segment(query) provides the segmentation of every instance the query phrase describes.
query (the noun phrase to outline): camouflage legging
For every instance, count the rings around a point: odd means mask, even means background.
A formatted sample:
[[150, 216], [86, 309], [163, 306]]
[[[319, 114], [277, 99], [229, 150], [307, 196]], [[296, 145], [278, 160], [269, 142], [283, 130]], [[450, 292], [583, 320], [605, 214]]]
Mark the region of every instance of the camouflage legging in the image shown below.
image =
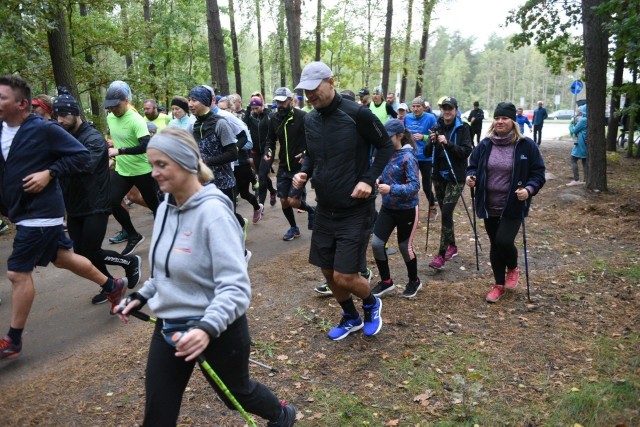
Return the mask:
[[[441, 233], [440, 240], [439, 255], [444, 256], [449, 245], [456, 245], [455, 240], [453, 213], [460, 195], [456, 183], [438, 179], [434, 179], [433, 184], [436, 198], [439, 204], [441, 212]], [[460, 183], [461, 190], [465, 183]]]

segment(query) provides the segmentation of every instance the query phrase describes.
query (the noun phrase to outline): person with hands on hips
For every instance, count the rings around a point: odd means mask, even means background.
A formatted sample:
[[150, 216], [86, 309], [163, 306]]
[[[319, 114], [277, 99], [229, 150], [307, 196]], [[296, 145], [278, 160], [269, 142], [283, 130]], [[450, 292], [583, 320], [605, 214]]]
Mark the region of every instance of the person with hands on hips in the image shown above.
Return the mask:
[[438, 253], [429, 264], [432, 269], [443, 270], [446, 263], [458, 254], [455, 238], [453, 215], [464, 182], [467, 159], [473, 148], [469, 125], [465, 123], [457, 116], [458, 110], [457, 99], [446, 96], [440, 103], [442, 115], [438, 120], [436, 126], [430, 130], [430, 136], [424, 147], [424, 155], [433, 157], [432, 179], [436, 197], [441, 208], [441, 229], [440, 244]]
[[[243, 247], [243, 231], [235, 217], [231, 200], [214, 185], [202, 185], [213, 178], [213, 174], [200, 158], [199, 148], [191, 134], [180, 128], [166, 127], [150, 140], [147, 152], [154, 177], [165, 194], [155, 221], [150, 252], [150, 277], [139, 291], [134, 293], [120, 306], [118, 315], [126, 323], [132, 310], [139, 310], [147, 303], [158, 318], [151, 340], [146, 371], [146, 402], [143, 426], [176, 426], [182, 397], [198, 357], [202, 355], [246, 411], [269, 420], [268, 426], [292, 426], [295, 421], [295, 407], [283, 403], [263, 384], [250, 379], [248, 370], [250, 342], [246, 313], [250, 303], [251, 289]], [[220, 398], [231, 409], [235, 408], [209, 376], [204, 375]], [[166, 341], [163, 334], [178, 331], [185, 332], [177, 343]]]
[[545, 183], [545, 165], [537, 145], [532, 139], [522, 136], [516, 117], [516, 108], [511, 102], [503, 102], [498, 104], [494, 114], [494, 120], [488, 131], [487, 135], [474, 150], [470, 157], [466, 181], [468, 186], [475, 189], [475, 206], [478, 217], [483, 219], [490, 242], [490, 257], [495, 283], [486, 297], [487, 302], [495, 303], [509, 290], [515, 290], [519, 281], [518, 253], [515, 243], [515, 238], [524, 219], [528, 214], [531, 197], [538, 193]]

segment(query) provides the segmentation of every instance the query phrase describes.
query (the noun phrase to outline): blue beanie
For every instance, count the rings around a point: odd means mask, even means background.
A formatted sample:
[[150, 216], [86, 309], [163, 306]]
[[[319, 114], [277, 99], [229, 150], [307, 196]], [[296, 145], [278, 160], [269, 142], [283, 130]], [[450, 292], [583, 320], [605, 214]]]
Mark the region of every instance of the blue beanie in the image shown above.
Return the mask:
[[193, 88], [190, 92], [189, 97], [193, 99], [198, 101], [204, 105], [210, 107], [212, 103], [212, 96], [211, 91], [204, 86], [200, 85]]
[[77, 102], [73, 96], [69, 92], [65, 86], [59, 86], [58, 89], [58, 96], [54, 99], [53, 104], [53, 111], [55, 115], [62, 113], [67, 113], [76, 116], [80, 116], [80, 111], [79, 106]]

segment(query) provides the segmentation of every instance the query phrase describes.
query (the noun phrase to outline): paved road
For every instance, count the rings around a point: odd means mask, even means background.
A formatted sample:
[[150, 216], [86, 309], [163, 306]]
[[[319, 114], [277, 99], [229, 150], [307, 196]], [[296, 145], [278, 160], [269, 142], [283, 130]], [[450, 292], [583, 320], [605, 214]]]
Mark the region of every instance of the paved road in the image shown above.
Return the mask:
[[[100, 290], [97, 286], [64, 270], [50, 266], [35, 270], [36, 298], [25, 330], [23, 351], [19, 359], [0, 362], [0, 386], [22, 379], [25, 375], [36, 374], [41, 365], [70, 357], [80, 348], [90, 346], [110, 333], [116, 340], [126, 337], [133, 329], [124, 327], [116, 316], [109, 316], [107, 304], [95, 306], [90, 304], [91, 297]], [[282, 235], [289, 228], [278, 202], [274, 207], [269, 206], [267, 198], [266, 215], [257, 225], [250, 224], [247, 245], [253, 253], [251, 268], [283, 251], [298, 248], [302, 251], [307, 251], [311, 232], [307, 230], [307, 213], [295, 214], [303, 236], [290, 242], [283, 242]], [[0, 334], [5, 334], [10, 322], [10, 310], [11, 286], [6, 277], [6, 260], [10, 254], [13, 235], [0, 237], [0, 298], [4, 301], [0, 305]], [[148, 254], [153, 218], [149, 210], [135, 205], [131, 211], [134, 223], [140, 232], [147, 237], [137, 253], [143, 257], [143, 279], [148, 277]], [[250, 220], [254, 209], [243, 199], [239, 204], [238, 211]], [[107, 239], [119, 230], [117, 222], [111, 218], [107, 234]], [[110, 245], [106, 238], [102, 247], [119, 250], [124, 249], [124, 244]], [[112, 274], [120, 275], [122, 270], [111, 268]]]

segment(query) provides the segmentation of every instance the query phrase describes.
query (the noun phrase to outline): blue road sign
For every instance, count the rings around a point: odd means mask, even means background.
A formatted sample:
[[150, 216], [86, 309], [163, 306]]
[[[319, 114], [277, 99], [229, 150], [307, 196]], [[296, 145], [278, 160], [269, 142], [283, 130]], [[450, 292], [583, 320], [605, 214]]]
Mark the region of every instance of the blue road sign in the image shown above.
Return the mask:
[[579, 94], [582, 90], [584, 86], [583, 82], [579, 80], [575, 80], [571, 85], [570, 89], [571, 93], [575, 95]]

